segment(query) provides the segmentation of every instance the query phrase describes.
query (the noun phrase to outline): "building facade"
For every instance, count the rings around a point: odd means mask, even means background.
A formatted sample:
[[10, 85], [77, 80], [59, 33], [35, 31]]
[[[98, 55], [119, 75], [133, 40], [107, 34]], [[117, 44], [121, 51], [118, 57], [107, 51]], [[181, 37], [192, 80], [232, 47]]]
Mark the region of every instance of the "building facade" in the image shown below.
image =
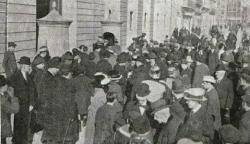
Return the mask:
[[[39, 46], [43, 45], [47, 45], [53, 48], [51, 44], [51, 38], [49, 41], [45, 40], [45, 41], [38, 40], [42, 33], [39, 33], [39, 20], [47, 16], [52, 11], [52, 3], [56, 1], [56, 9], [63, 19], [71, 22], [68, 29], [67, 49], [69, 50], [77, 47], [83, 44], [87, 46], [91, 49], [94, 42], [96, 42], [98, 36], [103, 34], [112, 35], [117, 39], [123, 50], [125, 50], [130, 44], [133, 38], [146, 32], [148, 40], [153, 39], [162, 43], [166, 35], [171, 35], [175, 27], [181, 28], [185, 27], [190, 30], [193, 26], [202, 26], [203, 29], [209, 29], [213, 23], [213, 19], [211, 19], [208, 26], [207, 19], [212, 16], [210, 5], [212, 0], [111, 0], [86, 0], [0, 0], [1, 9], [0, 10], [0, 26], [1, 30], [0, 35], [0, 62], [2, 62], [3, 54], [6, 49], [6, 43], [12, 41], [17, 43], [16, 56], [18, 60], [22, 56], [27, 56], [34, 57]], [[53, 40], [60, 36], [60, 33]], [[0, 71], [3, 71], [2, 67]]]

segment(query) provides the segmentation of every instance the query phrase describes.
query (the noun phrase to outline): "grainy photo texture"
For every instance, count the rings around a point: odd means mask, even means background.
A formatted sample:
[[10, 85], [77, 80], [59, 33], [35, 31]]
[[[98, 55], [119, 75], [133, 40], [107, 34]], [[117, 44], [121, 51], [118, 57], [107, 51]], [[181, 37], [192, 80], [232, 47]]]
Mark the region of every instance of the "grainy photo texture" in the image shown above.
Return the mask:
[[1, 110], [1, 144], [250, 144], [250, 0], [0, 0], [0, 88]]

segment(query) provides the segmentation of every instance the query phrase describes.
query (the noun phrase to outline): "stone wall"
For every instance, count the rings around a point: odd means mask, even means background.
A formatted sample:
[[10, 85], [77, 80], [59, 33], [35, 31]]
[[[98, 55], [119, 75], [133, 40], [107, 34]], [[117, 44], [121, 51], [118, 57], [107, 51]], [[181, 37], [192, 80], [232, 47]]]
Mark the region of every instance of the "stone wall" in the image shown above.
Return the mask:
[[6, 48], [6, 36], [5, 38], [6, 32], [6, 8], [7, 10], [6, 4], [6, 0], [0, 0], [0, 73], [4, 71], [2, 67], [3, 55]]
[[92, 45], [96, 40], [98, 36], [102, 34], [102, 29], [100, 21], [102, 21], [104, 16], [104, 5], [102, 0], [77, 0], [77, 46], [81, 45], [83, 44], [87, 46], [92, 47]]

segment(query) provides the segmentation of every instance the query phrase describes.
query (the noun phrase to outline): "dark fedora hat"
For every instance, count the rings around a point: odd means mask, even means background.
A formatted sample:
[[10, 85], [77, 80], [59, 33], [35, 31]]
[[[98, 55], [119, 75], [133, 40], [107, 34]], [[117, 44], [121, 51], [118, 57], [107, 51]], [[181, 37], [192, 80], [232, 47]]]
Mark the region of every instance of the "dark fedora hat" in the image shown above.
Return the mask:
[[25, 56], [21, 57], [18, 63], [21, 64], [30, 65], [31, 63], [30, 58]]
[[16, 47], [16, 43], [14, 42], [8, 42], [8, 47]]
[[173, 83], [172, 90], [173, 92], [177, 94], [182, 93], [185, 91], [184, 85], [183, 84], [181, 80], [176, 79]]

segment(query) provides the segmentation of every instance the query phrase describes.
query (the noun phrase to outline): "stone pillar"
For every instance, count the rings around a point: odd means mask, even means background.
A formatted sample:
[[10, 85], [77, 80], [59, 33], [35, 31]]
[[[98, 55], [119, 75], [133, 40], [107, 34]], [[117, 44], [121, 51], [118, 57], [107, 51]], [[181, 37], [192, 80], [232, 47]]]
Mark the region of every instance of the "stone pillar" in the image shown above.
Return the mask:
[[62, 56], [66, 51], [70, 50], [69, 47], [69, 27], [72, 22], [72, 21], [64, 19], [55, 8], [56, 8], [56, 4], [54, 1], [52, 8], [52, 9], [48, 15], [42, 18], [37, 20], [38, 22], [39, 27], [38, 46], [39, 47], [46, 45], [48, 47], [50, 54], [52, 57], [57, 56]]

